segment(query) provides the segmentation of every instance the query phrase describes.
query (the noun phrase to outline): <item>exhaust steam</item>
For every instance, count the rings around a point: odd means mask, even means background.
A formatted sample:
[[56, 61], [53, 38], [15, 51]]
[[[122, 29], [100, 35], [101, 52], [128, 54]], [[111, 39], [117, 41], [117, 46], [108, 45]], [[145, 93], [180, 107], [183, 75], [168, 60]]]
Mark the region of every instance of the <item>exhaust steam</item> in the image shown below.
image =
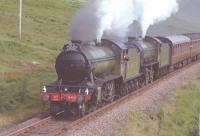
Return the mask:
[[88, 41], [96, 39], [99, 41], [101, 40], [102, 36], [121, 38], [123, 39], [127, 37], [128, 32], [130, 31], [129, 28], [134, 21], [139, 22], [142, 32], [142, 37], [145, 37], [147, 31], [149, 26], [161, 21], [165, 20], [178, 11], [178, 0], [89, 0], [87, 4], [77, 12], [71, 24], [71, 36], [72, 40], [77, 40]]

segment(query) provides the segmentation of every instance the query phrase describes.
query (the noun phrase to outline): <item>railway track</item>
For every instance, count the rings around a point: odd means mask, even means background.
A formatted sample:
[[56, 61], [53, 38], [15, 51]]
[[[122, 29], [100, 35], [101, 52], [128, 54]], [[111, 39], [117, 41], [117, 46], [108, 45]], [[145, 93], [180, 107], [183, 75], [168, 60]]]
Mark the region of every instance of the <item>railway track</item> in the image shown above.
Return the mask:
[[[51, 123], [55, 121], [55, 119], [53, 117], [49, 116], [39, 121], [35, 122], [34, 123], [27, 126], [23, 128], [17, 130], [13, 132], [8, 134], [8, 136], [18, 136], [28, 133], [32, 130], [38, 128], [42, 126], [44, 126]], [[62, 114], [63, 112], [63, 111], [59, 113], [55, 116], [58, 116]]]
[[[38, 135], [59, 136], [63, 134], [63, 132], [65, 132], [71, 128], [79, 125], [95, 118], [101, 115], [123, 103], [127, 101], [131, 98], [132, 99], [140, 95], [141, 95], [153, 87], [161, 81], [169, 79], [178, 73], [198, 63], [200, 63], [200, 61], [196, 61], [196, 62], [191, 63], [184, 67], [180, 69], [176, 70], [165, 76], [157, 80], [151, 84], [149, 84], [133, 92], [132, 92], [128, 95], [118, 99], [115, 101], [83, 117], [78, 119], [66, 120], [61, 121], [51, 117], [50, 116], [37, 122], [25, 127], [18, 130], [7, 135], [10, 136], [34, 136]], [[56, 115], [59, 116], [63, 114], [63, 111]]]

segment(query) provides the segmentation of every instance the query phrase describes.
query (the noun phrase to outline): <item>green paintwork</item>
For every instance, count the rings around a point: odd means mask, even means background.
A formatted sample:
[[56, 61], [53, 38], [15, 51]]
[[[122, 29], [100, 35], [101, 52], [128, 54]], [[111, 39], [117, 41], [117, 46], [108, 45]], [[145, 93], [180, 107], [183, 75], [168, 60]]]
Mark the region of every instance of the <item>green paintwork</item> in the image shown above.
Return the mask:
[[166, 43], [163, 43], [161, 46], [160, 56], [160, 60], [159, 61], [160, 67], [168, 65], [170, 62], [169, 61], [170, 57], [169, 59], [170, 53], [170, 45]]
[[133, 77], [139, 74], [140, 62], [140, 54], [136, 48], [130, 48], [128, 51], [129, 61], [127, 63], [127, 72], [126, 79], [132, 78]]
[[[120, 75], [125, 79], [128, 79], [133, 77], [139, 75], [140, 67], [140, 53], [136, 47], [132, 47], [127, 50], [128, 49], [121, 50], [123, 49], [119, 49], [116, 45], [114, 47], [113, 44], [108, 42], [104, 42], [105, 44], [99, 46], [94, 44], [95, 43], [87, 44], [86, 46], [82, 46], [81, 49], [82, 51], [86, 56], [89, 62], [91, 63], [92, 67], [93, 73], [95, 76], [99, 76], [103, 74], [107, 74]], [[129, 60], [128, 61], [124, 60], [124, 55], [128, 56], [129, 58]]]
[[93, 73], [94, 71], [95, 75], [99, 75], [105, 72], [109, 73], [113, 73], [114, 74], [115, 73], [114, 70], [115, 72], [116, 60], [114, 59], [111, 60], [98, 62], [96, 62], [92, 64], [94, 68]]
[[140, 47], [141, 47], [144, 54], [143, 57], [143, 63], [147, 63], [154, 60], [155, 62], [157, 59], [157, 47], [154, 45], [150, 44], [150, 43], [143, 40], [138, 40], [140, 41], [136, 41], [138, 42]]
[[90, 44], [86, 46], [81, 47], [82, 52], [85, 54], [88, 60], [91, 64], [92, 66], [93, 74], [96, 76], [98, 76], [104, 73], [120, 74], [119, 73], [119, 67], [117, 67], [119, 63], [118, 62], [117, 58], [118, 58], [114, 52], [113, 51], [111, 47], [112, 46], [97, 46], [91, 43], [92, 44]]

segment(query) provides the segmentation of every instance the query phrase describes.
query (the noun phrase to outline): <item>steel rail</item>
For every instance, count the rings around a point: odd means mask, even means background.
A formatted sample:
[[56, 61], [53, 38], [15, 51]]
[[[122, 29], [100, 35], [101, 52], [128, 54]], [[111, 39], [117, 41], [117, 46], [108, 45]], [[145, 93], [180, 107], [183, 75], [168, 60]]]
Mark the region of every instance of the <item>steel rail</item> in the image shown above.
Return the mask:
[[[29, 132], [33, 129], [37, 128], [41, 126], [43, 126], [47, 124], [52, 121], [54, 121], [54, 118], [51, 116], [49, 116], [43, 119], [33, 123], [28, 126], [25, 127], [17, 130], [7, 135], [10, 136], [19, 136], [24, 134], [25, 133]], [[59, 112], [56, 116], [58, 116], [64, 112], [62, 111], [63, 112]]]

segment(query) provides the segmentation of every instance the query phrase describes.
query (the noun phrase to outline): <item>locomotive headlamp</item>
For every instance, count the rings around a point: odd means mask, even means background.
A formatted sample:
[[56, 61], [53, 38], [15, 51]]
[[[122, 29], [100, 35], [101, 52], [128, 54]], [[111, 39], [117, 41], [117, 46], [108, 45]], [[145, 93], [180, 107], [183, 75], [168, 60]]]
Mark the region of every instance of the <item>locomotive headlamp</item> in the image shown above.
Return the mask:
[[89, 94], [89, 90], [88, 87], [85, 91], [85, 95], [88, 95]]
[[86, 95], [90, 94], [89, 93], [89, 89], [87, 88], [85, 89], [81, 88], [83, 89], [79, 89], [79, 94]]
[[46, 86], [43, 86], [43, 92], [45, 92], [46, 94], [47, 88], [46, 90]]
[[68, 90], [68, 88], [64, 88], [64, 91], [67, 92]]
[[80, 88], [79, 91], [78, 91], [80, 95], [82, 92], [82, 90]]
[[125, 61], [129, 61], [129, 56], [125, 55], [124, 54], [124, 59]]

